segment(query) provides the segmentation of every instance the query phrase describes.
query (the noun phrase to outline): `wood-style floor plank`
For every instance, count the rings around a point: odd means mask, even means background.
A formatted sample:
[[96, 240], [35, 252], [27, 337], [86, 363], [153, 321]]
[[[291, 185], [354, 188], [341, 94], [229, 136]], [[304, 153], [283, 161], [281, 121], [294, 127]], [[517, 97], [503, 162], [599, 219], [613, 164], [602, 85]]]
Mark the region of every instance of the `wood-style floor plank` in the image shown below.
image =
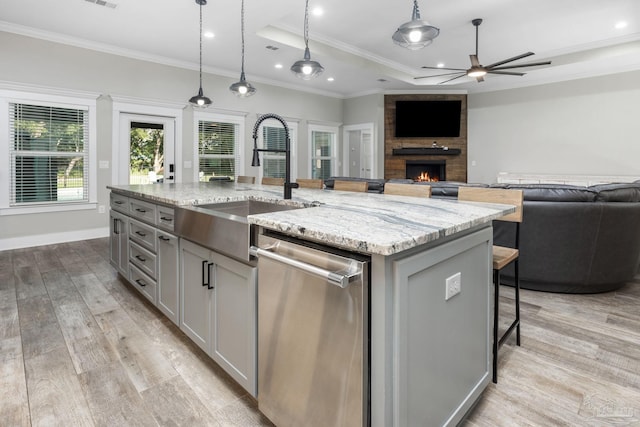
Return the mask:
[[[107, 238], [0, 252], [0, 425], [24, 426], [85, 426], [154, 426], [158, 425], [267, 426], [273, 425], [257, 410], [257, 403], [215, 363], [110, 267]], [[566, 295], [523, 290], [521, 295], [522, 345], [517, 348], [513, 335], [500, 350], [498, 384], [490, 384], [462, 425], [466, 427], [557, 426], [640, 426], [640, 275], [617, 291], [592, 295]], [[502, 287], [500, 328], [505, 328], [513, 316], [513, 288]]]

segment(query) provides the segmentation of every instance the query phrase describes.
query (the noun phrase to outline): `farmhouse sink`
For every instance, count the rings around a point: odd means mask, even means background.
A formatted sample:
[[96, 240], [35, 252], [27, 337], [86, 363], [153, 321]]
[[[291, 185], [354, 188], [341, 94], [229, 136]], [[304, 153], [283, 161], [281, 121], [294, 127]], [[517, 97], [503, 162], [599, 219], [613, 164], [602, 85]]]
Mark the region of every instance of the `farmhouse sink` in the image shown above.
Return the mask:
[[254, 200], [237, 201], [198, 205], [188, 208], [176, 208], [176, 233], [182, 237], [213, 250], [246, 262], [250, 262], [249, 248], [254, 239], [255, 228], [248, 223], [247, 216], [257, 214], [268, 213], [302, 208], [301, 207]]

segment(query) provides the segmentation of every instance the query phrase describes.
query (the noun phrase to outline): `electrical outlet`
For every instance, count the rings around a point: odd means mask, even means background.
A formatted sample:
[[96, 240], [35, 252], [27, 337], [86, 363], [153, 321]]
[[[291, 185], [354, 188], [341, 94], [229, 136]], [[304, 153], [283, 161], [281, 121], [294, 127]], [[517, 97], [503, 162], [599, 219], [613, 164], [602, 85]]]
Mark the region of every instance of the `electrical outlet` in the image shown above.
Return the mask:
[[461, 273], [459, 272], [451, 276], [446, 279], [445, 296], [445, 301], [450, 299], [461, 292]]
[[105, 213], [105, 206], [103, 205], [99, 205], [98, 210], [99, 213], [101, 214]]

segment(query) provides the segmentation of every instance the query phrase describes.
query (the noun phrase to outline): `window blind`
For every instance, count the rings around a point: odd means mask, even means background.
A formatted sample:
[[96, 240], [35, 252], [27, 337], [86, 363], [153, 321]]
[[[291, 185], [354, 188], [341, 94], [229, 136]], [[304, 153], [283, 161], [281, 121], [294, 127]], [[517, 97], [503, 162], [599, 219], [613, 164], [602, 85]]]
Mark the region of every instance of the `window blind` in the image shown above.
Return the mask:
[[214, 177], [228, 177], [233, 179], [240, 161], [238, 151], [238, 124], [198, 120], [198, 143], [199, 163], [200, 181], [207, 181]]
[[[285, 153], [278, 153], [264, 152], [263, 169], [263, 177], [270, 177], [285, 178], [286, 170], [286, 160]], [[265, 149], [280, 150], [285, 150], [286, 146], [286, 133], [284, 128], [278, 127], [263, 126], [263, 144]]]
[[89, 202], [89, 135], [88, 110], [50, 106], [15, 103], [9, 103], [9, 131], [10, 137], [9, 154], [11, 167], [10, 206], [46, 205], [85, 202]]

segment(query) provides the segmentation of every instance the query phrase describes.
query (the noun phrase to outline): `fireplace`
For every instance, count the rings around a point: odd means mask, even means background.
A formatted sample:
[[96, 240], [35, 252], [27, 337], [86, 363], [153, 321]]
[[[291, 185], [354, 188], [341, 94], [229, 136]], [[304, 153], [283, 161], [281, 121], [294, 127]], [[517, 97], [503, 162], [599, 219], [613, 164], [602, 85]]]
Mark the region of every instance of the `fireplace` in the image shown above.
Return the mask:
[[407, 160], [405, 166], [406, 174], [406, 178], [416, 181], [442, 181], [446, 180], [446, 160]]

